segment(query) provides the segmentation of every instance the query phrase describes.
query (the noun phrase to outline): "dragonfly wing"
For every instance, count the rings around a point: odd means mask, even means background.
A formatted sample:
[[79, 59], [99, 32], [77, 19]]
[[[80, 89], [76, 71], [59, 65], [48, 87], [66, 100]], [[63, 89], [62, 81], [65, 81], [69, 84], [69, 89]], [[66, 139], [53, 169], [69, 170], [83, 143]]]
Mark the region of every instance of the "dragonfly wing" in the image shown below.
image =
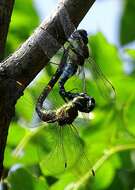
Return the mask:
[[90, 70], [94, 79], [96, 82], [98, 88], [103, 98], [108, 101], [112, 101], [111, 102], [115, 100], [116, 96], [116, 94], [114, 86], [112, 84], [106, 77], [103, 73], [98, 64], [97, 65], [92, 57], [90, 57], [85, 61], [88, 62], [90, 66]]
[[86, 93], [86, 86], [85, 73], [84, 67], [82, 67], [82, 75], [83, 87], [83, 92]]
[[82, 141], [77, 132], [71, 125], [67, 125], [63, 126], [55, 126], [56, 133], [54, 135], [52, 139], [55, 139], [55, 142], [53, 146], [52, 144], [50, 151], [47, 156], [45, 156], [42, 160], [40, 164], [42, 170], [44, 170], [44, 173], [51, 175], [56, 175], [62, 173], [66, 170], [74, 168], [74, 167], [78, 161], [82, 154], [83, 150], [83, 145]]
[[50, 150], [46, 156], [41, 160], [40, 166], [43, 171], [44, 169], [44, 173], [46, 173], [48, 175], [56, 175], [62, 173], [66, 168], [67, 163], [66, 159], [65, 150], [63, 139], [63, 130], [61, 126], [52, 126], [55, 127], [55, 134], [50, 131], [51, 133], [51, 138], [53, 141], [52, 146], [51, 144]]
[[74, 143], [74, 146], [75, 150], [78, 149], [78, 145], [79, 146], [79, 150], [80, 154], [78, 156], [73, 168], [72, 169], [74, 173], [78, 176], [80, 176], [87, 172], [88, 171], [92, 172], [91, 171], [91, 164], [88, 158], [87, 157], [86, 153], [86, 149], [84, 141], [81, 139], [75, 126], [72, 123], [71, 129], [78, 139], [79, 142], [75, 141], [78, 143]]

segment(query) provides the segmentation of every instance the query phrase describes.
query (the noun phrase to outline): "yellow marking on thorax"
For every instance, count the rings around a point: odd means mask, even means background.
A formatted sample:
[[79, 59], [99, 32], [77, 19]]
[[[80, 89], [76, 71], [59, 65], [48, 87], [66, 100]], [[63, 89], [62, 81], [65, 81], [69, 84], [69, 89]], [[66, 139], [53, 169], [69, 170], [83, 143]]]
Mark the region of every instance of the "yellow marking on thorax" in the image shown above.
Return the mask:
[[24, 86], [21, 82], [17, 81], [15, 82], [20, 86]]
[[48, 85], [48, 89], [51, 90], [52, 89], [50, 85]]

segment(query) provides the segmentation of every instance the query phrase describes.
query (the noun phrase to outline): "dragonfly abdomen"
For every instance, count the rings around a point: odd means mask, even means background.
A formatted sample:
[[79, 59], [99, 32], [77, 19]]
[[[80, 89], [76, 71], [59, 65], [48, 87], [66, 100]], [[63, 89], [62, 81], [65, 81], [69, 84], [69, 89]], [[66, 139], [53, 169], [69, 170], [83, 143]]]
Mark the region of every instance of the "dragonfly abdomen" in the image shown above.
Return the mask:
[[75, 63], [74, 65], [69, 63], [68, 63], [65, 68], [60, 78], [59, 83], [59, 92], [63, 99], [66, 101], [66, 98], [69, 100], [73, 99], [72, 94], [72, 93], [65, 92], [67, 91], [65, 90], [64, 86], [67, 80], [77, 72], [78, 67]]

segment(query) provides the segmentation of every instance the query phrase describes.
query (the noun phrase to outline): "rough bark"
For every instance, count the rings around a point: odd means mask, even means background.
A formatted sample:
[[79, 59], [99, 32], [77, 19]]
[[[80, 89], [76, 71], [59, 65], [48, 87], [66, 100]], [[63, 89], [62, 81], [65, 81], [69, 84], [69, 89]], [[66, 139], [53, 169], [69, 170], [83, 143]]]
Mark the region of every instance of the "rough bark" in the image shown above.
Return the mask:
[[[50, 57], [52, 57], [60, 47], [62, 43], [63, 45], [67, 38], [63, 29], [66, 25], [71, 30], [67, 32], [69, 36], [74, 30], [71, 25], [71, 27], [69, 27], [70, 23], [65, 18], [65, 23], [61, 23], [59, 15], [65, 16], [65, 10], [67, 11], [71, 21], [76, 28], [80, 22], [95, 1], [96, 0], [66, 0], [61, 4], [60, 4], [49, 18], [41, 23], [41, 25], [37, 28], [33, 34], [19, 49], [8, 58], [1, 63], [0, 68], [0, 116], [1, 114], [0, 123], [0, 178], [2, 175], [3, 165], [4, 151], [8, 132], [8, 128], [11, 120], [14, 114], [14, 107], [16, 102], [18, 98], [22, 95], [23, 91], [26, 87], [43, 68], [48, 62]], [[55, 41], [51, 42], [53, 37], [58, 43], [55, 44]]]

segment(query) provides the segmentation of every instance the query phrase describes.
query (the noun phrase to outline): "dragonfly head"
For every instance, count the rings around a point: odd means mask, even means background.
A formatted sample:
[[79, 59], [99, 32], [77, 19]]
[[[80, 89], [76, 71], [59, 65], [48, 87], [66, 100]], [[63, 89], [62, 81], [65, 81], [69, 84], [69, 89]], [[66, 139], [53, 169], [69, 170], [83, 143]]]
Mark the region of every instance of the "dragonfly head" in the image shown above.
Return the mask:
[[88, 38], [87, 31], [82, 29], [78, 30], [77, 30], [73, 32], [69, 39], [72, 51], [77, 55], [78, 59], [78, 64], [82, 66], [83, 64], [84, 66], [84, 60], [89, 57], [89, 50], [87, 46], [88, 42]]
[[73, 101], [74, 101], [74, 103], [76, 106], [78, 110], [78, 111], [88, 113], [92, 111], [94, 109], [95, 105], [95, 99], [87, 95], [85, 94], [87, 93], [80, 93], [79, 96], [75, 97]]
[[88, 35], [86, 30], [82, 29], [76, 31], [80, 32], [79, 33], [82, 39], [85, 44], [88, 44]]
[[76, 30], [76, 31], [72, 33], [71, 38], [71, 39], [75, 39], [80, 40], [80, 37], [83, 41], [85, 45], [86, 44], [87, 46], [88, 42], [88, 35], [86, 30], [82, 29], [78, 30]]

